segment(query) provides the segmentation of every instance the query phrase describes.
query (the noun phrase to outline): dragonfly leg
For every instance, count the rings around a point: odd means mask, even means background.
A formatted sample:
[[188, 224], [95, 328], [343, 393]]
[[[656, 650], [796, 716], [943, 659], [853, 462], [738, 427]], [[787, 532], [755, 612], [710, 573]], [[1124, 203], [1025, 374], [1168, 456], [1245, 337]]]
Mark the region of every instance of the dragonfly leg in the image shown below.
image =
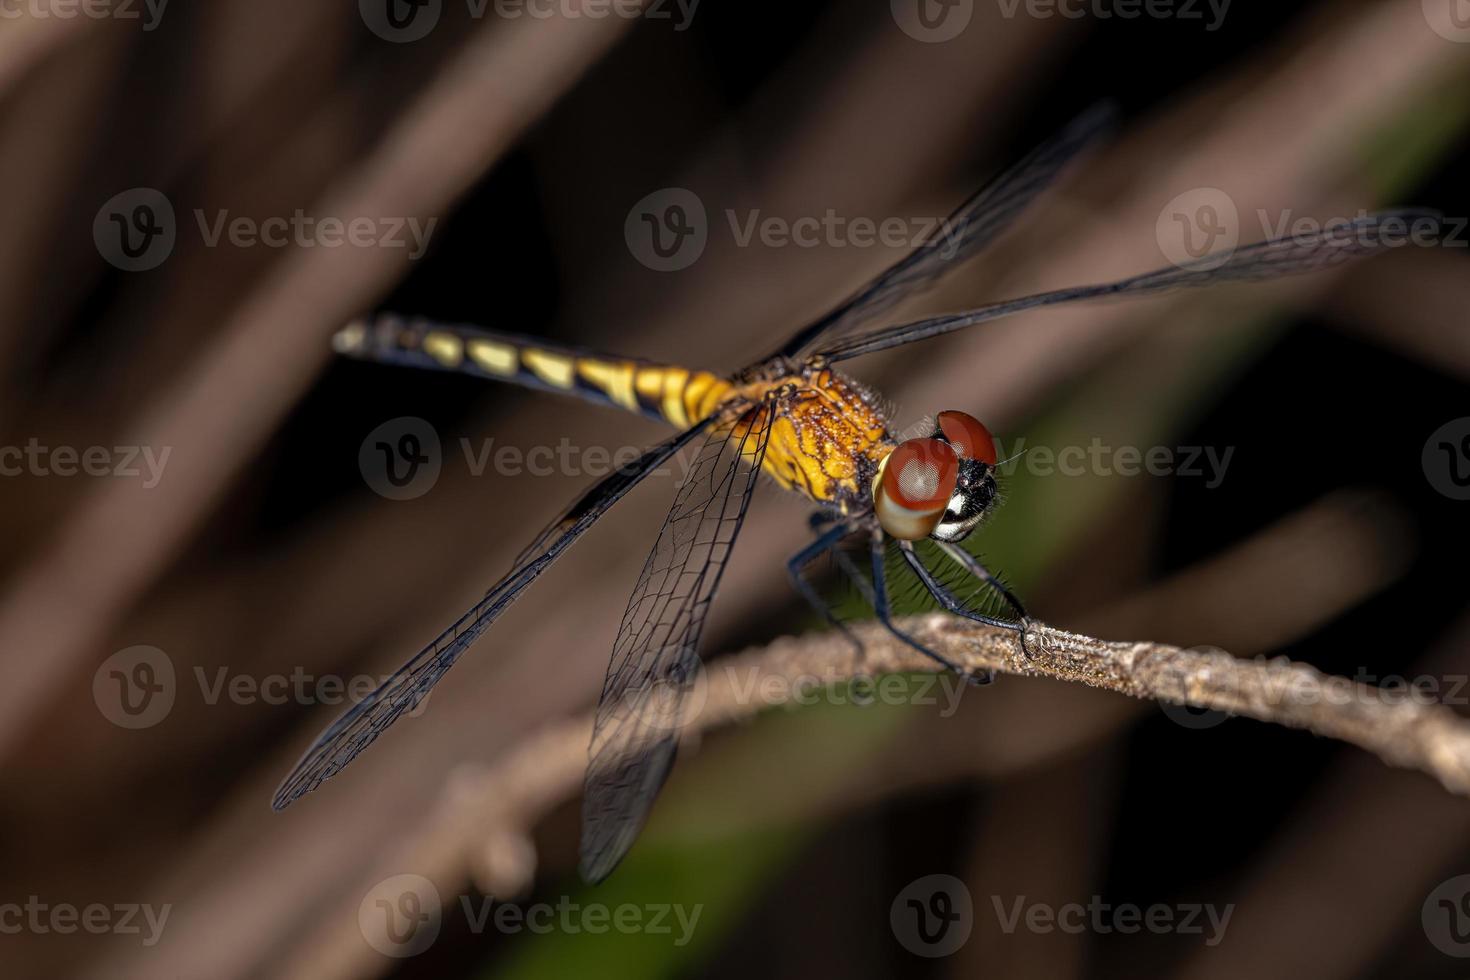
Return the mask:
[[[919, 577], [926, 590], [950, 612], [965, 618], [995, 626], [1014, 628], [1013, 624], [1009, 624], [1004, 622], [967, 609], [962, 601], [950, 590], [937, 580], [924, 564], [909, 541], [899, 541], [899, 547], [906, 561]], [[977, 684], [987, 684], [994, 680], [993, 672], [987, 670], [974, 672], [974, 679]]]
[[[852, 531], [846, 524], [839, 524], [819, 536], [817, 540], [792, 557], [787, 564], [787, 571], [793, 585], [810, 606], [818, 612], [831, 625], [840, 631], [856, 650], [860, 658], [864, 652], [861, 644], [845, 623], [838, 619], [820, 594], [803, 575], [804, 568], [824, 553], [832, 553], [841, 564], [847, 557], [835, 548]], [[828, 521], [819, 523], [816, 517], [825, 515], [814, 515], [811, 523], [814, 530]]]
[[843, 520], [840, 514], [823, 509], [814, 511], [809, 518], [809, 526], [813, 533], [821, 533], [827, 526]]
[[1030, 618], [1020, 600], [972, 554], [953, 542], [939, 542], [940, 548], [953, 560], [988, 585], [1005, 600], [1017, 615], [1019, 623], [1014, 623], [970, 615], [987, 624], [1018, 631], [1023, 654], [1029, 659], [1032, 655], [1028, 643], [1028, 630]]
[[897, 628], [893, 623], [890, 611], [885, 570], [886, 545], [883, 532], [876, 527], [872, 533], [872, 553], [874, 607], [877, 617], [887, 630], [901, 641], [927, 656], [951, 671], [977, 685], [989, 682], [989, 671], [972, 672], [920, 643], [915, 639]]

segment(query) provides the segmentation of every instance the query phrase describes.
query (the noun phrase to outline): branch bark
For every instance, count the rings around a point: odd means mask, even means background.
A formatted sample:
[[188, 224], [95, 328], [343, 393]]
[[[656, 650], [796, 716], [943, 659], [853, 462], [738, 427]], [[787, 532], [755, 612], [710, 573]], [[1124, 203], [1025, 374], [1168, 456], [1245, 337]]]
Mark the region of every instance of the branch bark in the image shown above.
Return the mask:
[[[1028, 633], [1028, 657], [1012, 632], [974, 625], [941, 613], [907, 619], [904, 628], [927, 646], [969, 668], [1079, 683], [1131, 696], [1212, 709], [1306, 731], [1360, 746], [1392, 765], [1424, 771], [1457, 795], [1470, 796], [1470, 722], [1410, 691], [1380, 688], [1323, 672], [1285, 658], [1246, 660], [1214, 648], [1187, 649], [1154, 642], [1110, 642], [1038, 624]], [[544, 813], [577, 793], [585, 763], [589, 717], [544, 730], [495, 765], [454, 779], [438, 816], [423, 828], [412, 866], [442, 873], [454, 886], [454, 868], [471, 867], [483, 889], [502, 896], [521, 892], [535, 869], [528, 833]], [[854, 630], [866, 649], [861, 659], [842, 636], [828, 632], [783, 640], [711, 663], [690, 698], [693, 706], [684, 719], [684, 739], [787, 703], [812, 684], [838, 684], [885, 674], [933, 672], [936, 664], [872, 624]], [[474, 853], [463, 853], [464, 841], [475, 841]]]
[[[1394, 706], [1392, 695], [1379, 699], [1382, 717], [1356, 718], [1356, 708], [1319, 707], [1348, 697], [1372, 701], [1376, 690], [1284, 660], [1238, 659], [1217, 650], [1189, 650], [1158, 643], [1110, 643], [1038, 625], [1029, 636], [1030, 659], [1021, 654], [1012, 633], [979, 628], [941, 614], [909, 620], [905, 627], [965, 666], [1074, 681], [1139, 697], [1181, 699], [1201, 707], [1232, 710], [1348, 739], [1410, 766], [1437, 753], [1391, 752], [1394, 746], [1444, 743], [1456, 749], [1436, 757], [1465, 758], [1470, 729], [1441, 708], [1409, 704], [1407, 714]], [[1110, 605], [1100, 631], [1217, 635], [1245, 650], [1277, 648], [1322, 619], [1354, 602], [1400, 560], [1371, 545], [1400, 535], [1363, 523], [1365, 513], [1384, 519], [1386, 510], [1331, 498], [1205, 565], [1196, 567], [1127, 602]], [[431, 879], [443, 894], [458, 894], [473, 880], [484, 893], [509, 898], [527, 891], [537, 868], [534, 832], [552, 811], [577, 796], [585, 767], [591, 720], [586, 716], [544, 727], [489, 765], [462, 766], [452, 772], [441, 798], [403, 838], [360, 876], [365, 883], [409, 869]], [[854, 629], [867, 648], [863, 659], [837, 634], [808, 634], [716, 659], [706, 668], [683, 721], [687, 743], [705, 732], [790, 703], [811, 687], [888, 673], [934, 671], [934, 663], [870, 624]], [[274, 975], [317, 979], [377, 976], [385, 962], [363, 944], [353, 913], [363, 892], [353, 890], [318, 909], [314, 924], [262, 966]], [[1304, 580], [1317, 583], [1317, 589], [1298, 589], [1290, 606], [1263, 605], [1260, 598]], [[1259, 608], [1262, 614], [1248, 625], [1217, 620], [1212, 608]], [[1461, 765], [1452, 789], [1467, 792]], [[1240, 575], [1242, 567], [1261, 570], [1256, 578]]]

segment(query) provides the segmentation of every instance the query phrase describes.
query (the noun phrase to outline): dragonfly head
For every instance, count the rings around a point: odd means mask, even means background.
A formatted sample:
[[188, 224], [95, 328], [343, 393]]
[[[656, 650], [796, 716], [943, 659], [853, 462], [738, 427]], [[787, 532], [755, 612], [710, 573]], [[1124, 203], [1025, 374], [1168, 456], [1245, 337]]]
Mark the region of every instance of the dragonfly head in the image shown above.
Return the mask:
[[995, 475], [997, 455], [993, 437], [983, 424], [963, 412], [947, 411], [939, 414], [933, 436], [905, 441], [885, 458], [873, 483], [874, 508], [881, 526], [890, 536], [903, 540], [917, 540], [927, 537], [950, 542], [963, 540], [983, 521], [997, 498]]

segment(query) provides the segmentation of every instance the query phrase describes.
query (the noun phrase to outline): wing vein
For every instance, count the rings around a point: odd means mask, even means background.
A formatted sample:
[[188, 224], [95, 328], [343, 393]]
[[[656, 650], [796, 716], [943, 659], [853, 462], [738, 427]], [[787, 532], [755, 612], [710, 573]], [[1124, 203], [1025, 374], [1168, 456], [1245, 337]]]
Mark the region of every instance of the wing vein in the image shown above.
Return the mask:
[[334, 721], [307, 751], [278, 789], [272, 807], [283, 809], [343, 769], [403, 714], [413, 710], [461, 656], [521, 594], [524, 590], [624, 495], [712, 424], [706, 421], [665, 441], [588, 490], [517, 559], [509, 573], [487, 591], [486, 595], [368, 696]]
[[590, 882], [603, 879], [632, 845], [673, 762], [689, 696], [697, 684], [700, 665], [697, 649], [703, 626], [757, 482], [777, 403], [770, 400], [748, 409], [736, 422], [712, 429], [682, 485], [631, 595], [614, 647], [594, 723], [583, 804], [582, 873]]

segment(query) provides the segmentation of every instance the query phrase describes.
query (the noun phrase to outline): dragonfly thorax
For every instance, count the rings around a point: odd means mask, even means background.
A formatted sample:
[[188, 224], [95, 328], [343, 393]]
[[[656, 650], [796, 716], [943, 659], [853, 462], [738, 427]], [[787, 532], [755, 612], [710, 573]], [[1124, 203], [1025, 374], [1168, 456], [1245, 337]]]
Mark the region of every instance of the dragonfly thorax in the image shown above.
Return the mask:
[[750, 379], [739, 393], [750, 401], [758, 401], [771, 392], [791, 387], [792, 395], [774, 400], [764, 411], [775, 411], [763, 464], [764, 471], [780, 485], [845, 514], [869, 508], [868, 488], [881, 463], [895, 446], [886, 418], [876, 399], [863, 385], [817, 362], [789, 374]]

